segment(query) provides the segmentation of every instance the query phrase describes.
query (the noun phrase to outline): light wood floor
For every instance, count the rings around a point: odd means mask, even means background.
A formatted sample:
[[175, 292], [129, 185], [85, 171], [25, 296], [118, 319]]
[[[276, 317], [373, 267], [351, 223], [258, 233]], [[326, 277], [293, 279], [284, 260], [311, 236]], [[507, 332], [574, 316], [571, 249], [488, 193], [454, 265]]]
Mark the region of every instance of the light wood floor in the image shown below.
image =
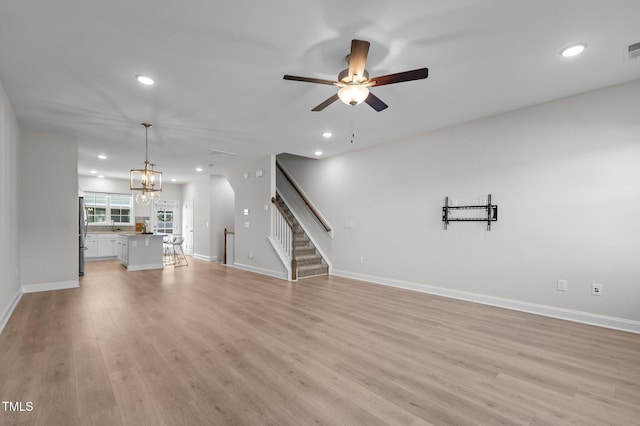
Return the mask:
[[0, 424], [89, 425], [224, 425], [228, 424], [269, 425], [337, 424], [342, 425], [479, 425], [640, 424], [640, 336], [334, 277], [321, 277], [290, 283], [192, 259], [188, 267], [128, 273], [115, 261], [90, 262], [79, 289], [24, 295], [0, 338], [0, 398], [4, 401], [33, 401], [32, 412], [6, 413], [0, 405]]

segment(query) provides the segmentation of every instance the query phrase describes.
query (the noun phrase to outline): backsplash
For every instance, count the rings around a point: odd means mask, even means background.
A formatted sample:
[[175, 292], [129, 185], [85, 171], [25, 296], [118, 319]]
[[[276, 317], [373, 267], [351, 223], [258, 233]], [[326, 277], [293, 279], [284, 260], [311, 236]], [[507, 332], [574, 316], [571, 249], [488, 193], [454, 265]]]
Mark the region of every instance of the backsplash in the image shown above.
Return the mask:
[[150, 217], [146, 216], [135, 216], [135, 225], [128, 226], [120, 225], [110, 225], [106, 224], [100, 225], [88, 225], [87, 232], [92, 233], [101, 233], [124, 232], [141, 232], [141, 226], [146, 222], [148, 225], [150, 222]]
[[102, 225], [103, 226], [97, 225], [90, 225], [86, 228], [88, 233], [101, 233], [124, 232], [135, 232], [135, 226], [130, 226], [112, 225], [114, 226], [106, 225], [108, 226]]

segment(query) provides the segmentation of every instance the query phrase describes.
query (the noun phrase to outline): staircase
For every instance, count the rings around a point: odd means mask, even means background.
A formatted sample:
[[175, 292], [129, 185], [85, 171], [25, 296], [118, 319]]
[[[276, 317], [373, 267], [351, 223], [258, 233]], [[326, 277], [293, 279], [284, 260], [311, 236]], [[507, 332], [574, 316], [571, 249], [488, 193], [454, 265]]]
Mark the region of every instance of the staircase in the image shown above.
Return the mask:
[[328, 266], [324, 261], [322, 257], [318, 252], [283, 200], [281, 199], [279, 194], [276, 194], [276, 201], [290, 220], [294, 223], [296, 228], [295, 237], [295, 256], [297, 263], [297, 278], [302, 278], [328, 274]]

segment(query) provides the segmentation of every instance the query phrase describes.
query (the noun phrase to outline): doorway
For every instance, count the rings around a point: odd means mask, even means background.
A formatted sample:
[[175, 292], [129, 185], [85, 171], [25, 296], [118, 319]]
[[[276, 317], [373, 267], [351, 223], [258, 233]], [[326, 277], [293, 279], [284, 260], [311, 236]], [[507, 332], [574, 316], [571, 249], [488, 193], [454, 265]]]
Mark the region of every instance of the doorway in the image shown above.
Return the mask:
[[194, 242], [193, 229], [193, 214], [194, 200], [187, 200], [183, 207], [183, 234], [184, 242], [185, 254], [191, 256], [193, 255], [193, 246]]
[[152, 224], [154, 232], [158, 234], [180, 234], [179, 217], [179, 201], [163, 200], [158, 200], [153, 203]]

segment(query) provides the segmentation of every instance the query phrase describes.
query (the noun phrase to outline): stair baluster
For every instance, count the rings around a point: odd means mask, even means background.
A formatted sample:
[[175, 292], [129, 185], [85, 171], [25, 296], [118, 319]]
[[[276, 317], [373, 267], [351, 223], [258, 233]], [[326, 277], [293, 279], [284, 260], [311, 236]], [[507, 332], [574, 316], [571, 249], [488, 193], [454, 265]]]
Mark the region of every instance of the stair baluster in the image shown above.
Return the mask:
[[275, 206], [277, 212], [274, 216], [274, 223], [272, 228], [274, 233], [274, 237], [287, 259], [291, 261], [292, 280], [297, 280], [297, 275], [296, 246], [295, 235], [296, 227], [275, 197], [272, 197], [272, 202]]
[[[271, 200], [276, 207], [277, 212], [274, 216], [279, 222], [274, 223], [274, 229], [278, 230], [278, 226], [286, 228], [287, 232], [291, 232], [291, 243], [289, 246], [288, 240], [279, 243], [283, 248], [283, 252], [290, 253], [285, 247], [291, 247], [291, 256], [286, 258], [291, 260], [293, 279], [302, 278], [310, 276], [323, 275], [328, 274], [328, 266], [323, 260], [322, 256], [317, 253], [316, 249], [283, 200], [278, 195]], [[277, 235], [273, 238], [280, 242], [280, 238]]]

